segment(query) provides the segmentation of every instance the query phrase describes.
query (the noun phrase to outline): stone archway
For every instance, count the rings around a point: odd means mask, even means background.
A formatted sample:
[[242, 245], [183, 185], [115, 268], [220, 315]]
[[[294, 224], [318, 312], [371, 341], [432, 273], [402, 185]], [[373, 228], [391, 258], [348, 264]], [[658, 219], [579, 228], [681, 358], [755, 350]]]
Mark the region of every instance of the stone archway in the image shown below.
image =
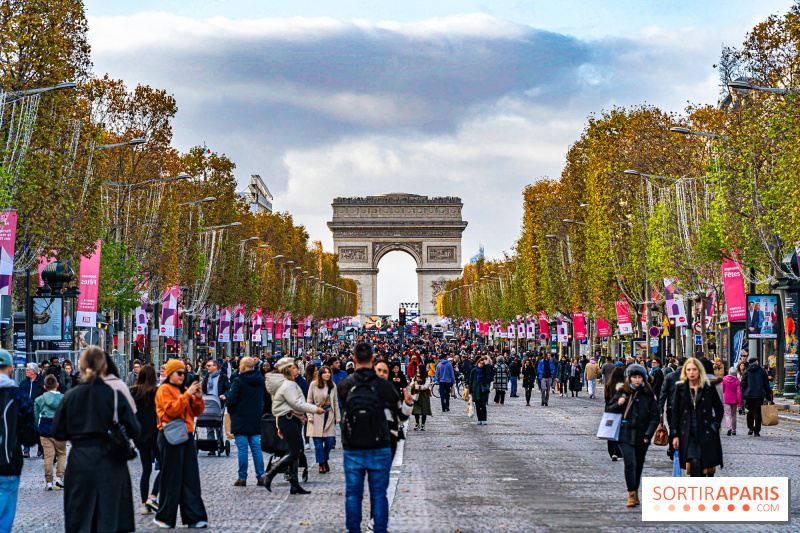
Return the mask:
[[334, 249], [339, 255], [339, 265], [342, 275], [355, 280], [359, 287], [359, 316], [363, 325], [365, 316], [376, 314], [378, 263], [383, 256], [392, 251], [401, 250], [411, 255], [417, 263], [418, 287], [418, 302], [423, 323], [436, 323], [436, 296], [446, 281], [461, 276], [461, 236], [468, 223], [461, 219], [462, 201], [456, 197], [429, 197], [403, 193], [391, 193], [386, 195], [351, 198], [335, 198], [332, 204], [334, 218], [327, 224], [333, 233]]

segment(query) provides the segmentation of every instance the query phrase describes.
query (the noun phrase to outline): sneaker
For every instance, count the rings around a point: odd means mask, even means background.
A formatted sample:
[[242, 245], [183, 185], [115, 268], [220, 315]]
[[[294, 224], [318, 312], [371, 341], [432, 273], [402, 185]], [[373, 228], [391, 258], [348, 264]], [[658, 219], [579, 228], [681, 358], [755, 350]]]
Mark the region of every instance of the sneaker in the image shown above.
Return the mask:
[[754, 432], [754, 435], [752, 436], [756, 437], [760, 437], [760, 433], [758, 432]]
[[618, 456], [616, 455], [612, 455], [611, 458], [611, 460], [616, 462], [617, 460], [618, 462]]
[[54, 487], [52, 482], [48, 482], [45, 486], [45, 491], [50, 491], [54, 490]]
[[751, 435], [753, 435], [753, 431], [751, 428], [748, 432], [749, 437]]
[[141, 505], [143, 506], [142, 507], [140, 513], [142, 515], [148, 515], [153, 514], [153, 511], [148, 507], [147, 507], [146, 503]]
[[173, 529], [173, 526], [170, 526], [170, 525], [158, 520], [154, 517], [153, 522], [158, 527], [164, 529]]
[[191, 528], [208, 528], [208, 523], [205, 521], [201, 521], [194, 524], [190, 524], [186, 527]]
[[159, 510], [158, 500], [150, 498], [146, 501], [144, 505], [148, 507], [151, 511], [156, 512]]
[[238, 487], [242, 487], [246, 486], [246, 481], [241, 479], [238, 479], [234, 482], [233, 486]]
[[420, 431], [425, 431], [425, 427], [423, 426], [421, 426], [420, 429]]
[[64, 487], [64, 483], [62, 478], [56, 478], [55, 485], [56, 488], [57, 486], [57, 489], [63, 489]]

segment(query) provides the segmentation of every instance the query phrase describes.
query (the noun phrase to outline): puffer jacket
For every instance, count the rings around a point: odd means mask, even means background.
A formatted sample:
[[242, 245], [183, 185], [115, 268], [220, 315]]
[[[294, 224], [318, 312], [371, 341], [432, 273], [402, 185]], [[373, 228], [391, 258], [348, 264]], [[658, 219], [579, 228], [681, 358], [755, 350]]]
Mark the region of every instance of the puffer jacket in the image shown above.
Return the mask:
[[281, 416], [291, 413], [316, 413], [318, 406], [305, 402], [302, 391], [295, 381], [288, 380], [280, 373], [273, 373], [266, 374], [266, 388], [272, 398], [272, 412], [276, 420]]
[[724, 404], [738, 404], [738, 408], [742, 409], [742, 394], [740, 380], [734, 375], [727, 375], [722, 379], [723, 397]]
[[41, 418], [54, 418], [58, 405], [63, 398], [63, 394], [56, 391], [48, 391], [34, 401], [34, 418], [35, 424], [39, 424]]

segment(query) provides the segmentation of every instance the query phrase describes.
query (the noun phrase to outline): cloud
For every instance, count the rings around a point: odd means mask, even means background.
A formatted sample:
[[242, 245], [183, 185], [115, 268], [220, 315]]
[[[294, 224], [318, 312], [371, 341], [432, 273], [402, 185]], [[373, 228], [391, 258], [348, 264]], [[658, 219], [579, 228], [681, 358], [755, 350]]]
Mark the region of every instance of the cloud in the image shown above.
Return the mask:
[[510, 248], [519, 232], [522, 188], [542, 176], [558, 176], [569, 144], [578, 138], [587, 115], [612, 106], [648, 103], [679, 111], [687, 101], [715, 101], [717, 75], [711, 68], [724, 37], [703, 27], [668, 31], [652, 26], [628, 36], [586, 40], [478, 14], [452, 16], [410, 23], [304, 18], [246, 20], [192, 19], [161, 13], [142, 13], [131, 17], [90, 17], [90, 35], [97, 72], [162, 88], [176, 95], [180, 110], [174, 126], [176, 143], [181, 150], [206, 141], [213, 150], [226, 153], [236, 162], [241, 183], [252, 173], [260, 173], [274, 192], [276, 209], [287, 210], [330, 250], [331, 238], [325, 223], [331, 215], [330, 202], [334, 196], [376, 194], [400, 190], [421, 194], [461, 196], [469, 225], [464, 237], [464, 258], [471, 256], [482, 241], [490, 257]]

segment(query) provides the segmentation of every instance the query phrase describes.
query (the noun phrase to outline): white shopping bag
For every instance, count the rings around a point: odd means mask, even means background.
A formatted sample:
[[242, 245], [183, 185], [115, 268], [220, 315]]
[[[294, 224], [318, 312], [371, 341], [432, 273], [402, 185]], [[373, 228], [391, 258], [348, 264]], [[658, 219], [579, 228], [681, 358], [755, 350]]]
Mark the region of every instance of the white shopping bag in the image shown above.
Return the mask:
[[473, 418], [475, 414], [474, 402], [473, 402], [471, 398], [470, 399], [467, 410], [468, 417]]
[[615, 441], [618, 440], [622, 419], [622, 415], [617, 413], [604, 413], [597, 432], [597, 438], [602, 439]]

